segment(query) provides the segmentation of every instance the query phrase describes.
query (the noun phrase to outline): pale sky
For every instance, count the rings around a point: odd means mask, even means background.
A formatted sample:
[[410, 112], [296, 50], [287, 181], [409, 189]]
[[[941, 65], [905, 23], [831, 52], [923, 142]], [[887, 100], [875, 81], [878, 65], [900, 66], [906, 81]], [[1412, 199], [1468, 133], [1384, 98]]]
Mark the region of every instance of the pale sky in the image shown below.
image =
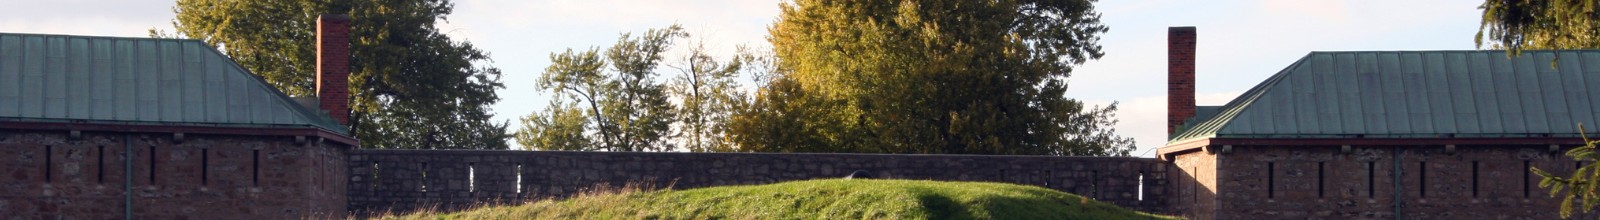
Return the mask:
[[[1198, 34], [1197, 73], [1198, 104], [1220, 106], [1311, 51], [1438, 50], [1472, 50], [1481, 12], [1476, 8], [1483, 1], [1461, 0], [1411, 0], [1407, 1], [1255, 0], [1200, 1], [1184, 0], [1115, 0], [1095, 4], [1109, 30], [1100, 41], [1107, 55], [1073, 70], [1068, 96], [1093, 104], [1120, 103], [1118, 134], [1135, 137], [1139, 156], [1153, 156], [1147, 150], [1165, 145], [1165, 32], [1168, 26], [1196, 26]], [[622, 32], [639, 32], [678, 23], [719, 54], [730, 54], [738, 44], [766, 47], [766, 30], [778, 13], [779, 0], [693, 0], [671, 1], [634, 0], [456, 0], [456, 10], [440, 28], [458, 40], [466, 40], [489, 52], [495, 66], [503, 69], [506, 88], [498, 92], [503, 100], [494, 107], [495, 119], [515, 122], [516, 118], [544, 108], [549, 96], [533, 86], [552, 52], [608, 46]], [[90, 1], [86, 0], [25, 0], [0, 8], [0, 32], [145, 37], [147, 28], [171, 29], [173, 0]], [[676, 73], [664, 68], [661, 73]]]

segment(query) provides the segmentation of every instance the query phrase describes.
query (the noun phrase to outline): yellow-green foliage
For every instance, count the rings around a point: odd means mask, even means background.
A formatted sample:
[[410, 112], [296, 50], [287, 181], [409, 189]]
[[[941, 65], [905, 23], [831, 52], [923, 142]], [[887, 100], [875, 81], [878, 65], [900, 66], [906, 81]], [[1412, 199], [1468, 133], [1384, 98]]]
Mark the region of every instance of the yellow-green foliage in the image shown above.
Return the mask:
[[387, 217], [383, 219], [1169, 219], [1173, 218], [1134, 211], [1075, 195], [1038, 187], [998, 183], [897, 180], [828, 179], [790, 182], [764, 185], [719, 187], [682, 190], [641, 191], [626, 189], [577, 196], [566, 200], [548, 200], [513, 206], [486, 207], [455, 213], [424, 213]]
[[1508, 50], [1513, 54], [1522, 49], [1589, 49], [1600, 48], [1600, 1], [1586, 0], [1511, 1], [1487, 0], [1480, 7], [1483, 11], [1480, 30], [1475, 37], [1478, 46]]
[[[1585, 145], [1567, 151], [1566, 155], [1577, 161], [1586, 162], [1569, 176], [1556, 175], [1537, 168], [1531, 168], [1531, 171], [1542, 177], [1539, 187], [1548, 189], [1552, 198], [1561, 198], [1560, 213], [1563, 218], [1571, 217], [1574, 213], [1587, 213], [1600, 204], [1600, 163], [1592, 163], [1600, 159], [1600, 152], [1596, 152], [1596, 145], [1600, 144], [1600, 140], [1591, 140], [1585, 135], [1583, 137]], [[1588, 134], [1582, 127], [1579, 123], [1580, 134]]]
[[1090, 0], [902, 1], [855, 1], [797, 0], [781, 5], [781, 13], [769, 30], [778, 72], [755, 96], [748, 109], [730, 119], [728, 136], [741, 150], [765, 152], [829, 152], [1040, 155], [1127, 155], [1132, 148], [1132, 140], [1113, 133], [1115, 104], [1103, 107], [1087, 106], [1067, 95], [1067, 80], [1073, 67], [1103, 56], [1097, 39], [1109, 28], [1101, 24]]

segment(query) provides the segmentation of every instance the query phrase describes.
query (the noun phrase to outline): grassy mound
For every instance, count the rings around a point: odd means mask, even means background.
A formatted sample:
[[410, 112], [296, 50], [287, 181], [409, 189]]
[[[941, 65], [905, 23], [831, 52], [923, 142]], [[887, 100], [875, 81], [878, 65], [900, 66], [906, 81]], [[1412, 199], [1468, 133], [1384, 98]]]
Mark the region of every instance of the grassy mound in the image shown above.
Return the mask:
[[634, 190], [621, 190], [577, 196], [567, 200], [534, 202], [515, 206], [486, 207], [454, 213], [422, 213], [384, 218], [397, 219], [906, 219], [1171, 219], [1171, 217], [1142, 213], [1075, 195], [1039, 187], [998, 183], [924, 181], [908, 180], [864, 180], [828, 179], [788, 182], [764, 185], [715, 187], [684, 190], [668, 190], [641, 192]]

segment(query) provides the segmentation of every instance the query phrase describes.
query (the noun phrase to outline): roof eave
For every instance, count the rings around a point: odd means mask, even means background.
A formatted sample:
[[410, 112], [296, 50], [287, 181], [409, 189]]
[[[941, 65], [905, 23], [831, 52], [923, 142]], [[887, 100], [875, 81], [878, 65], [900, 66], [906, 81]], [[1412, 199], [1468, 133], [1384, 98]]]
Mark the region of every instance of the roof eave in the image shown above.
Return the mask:
[[1200, 138], [1174, 142], [1156, 150], [1159, 158], [1170, 161], [1172, 157], [1177, 154], [1199, 151], [1203, 151], [1208, 146], [1234, 145], [1241, 146], [1339, 146], [1343, 145], [1362, 146], [1433, 146], [1456, 145], [1496, 146], [1515, 145], [1558, 145], [1571, 146], [1584, 145], [1587, 141], [1582, 137], [1485, 137], [1447, 138]]
[[342, 144], [354, 148], [360, 146], [358, 140], [352, 137], [315, 127], [234, 127], [212, 126], [178, 125], [117, 124], [83, 122], [79, 123], [55, 122], [28, 122], [6, 121], [0, 123], [0, 129], [32, 130], [91, 131], [143, 133], [175, 133], [198, 134], [238, 135], [255, 136], [297, 136], [316, 137]]

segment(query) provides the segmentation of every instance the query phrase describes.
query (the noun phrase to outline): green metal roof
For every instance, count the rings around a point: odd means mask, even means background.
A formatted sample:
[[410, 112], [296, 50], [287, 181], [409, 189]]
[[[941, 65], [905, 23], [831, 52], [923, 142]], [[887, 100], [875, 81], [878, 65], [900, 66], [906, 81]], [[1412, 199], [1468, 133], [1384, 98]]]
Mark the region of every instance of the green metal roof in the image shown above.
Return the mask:
[[1213, 116], [1199, 115], [1170, 137], [1169, 144], [1204, 138], [1421, 138], [1462, 137], [1575, 137], [1579, 135], [1577, 124], [1582, 123], [1594, 130], [1600, 117], [1600, 89], [1588, 89], [1600, 85], [1600, 50], [1525, 51], [1522, 56], [1509, 59], [1504, 51], [1396, 51], [1374, 52], [1313, 52], [1220, 108]]
[[318, 110], [307, 109], [238, 65], [229, 58], [203, 42], [191, 40], [0, 33], [0, 121], [100, 123], [156, 125], [186, 125], [240, 127], [294, 127], [317, 128], [339, 134], [348, 135], [347, 129]]

